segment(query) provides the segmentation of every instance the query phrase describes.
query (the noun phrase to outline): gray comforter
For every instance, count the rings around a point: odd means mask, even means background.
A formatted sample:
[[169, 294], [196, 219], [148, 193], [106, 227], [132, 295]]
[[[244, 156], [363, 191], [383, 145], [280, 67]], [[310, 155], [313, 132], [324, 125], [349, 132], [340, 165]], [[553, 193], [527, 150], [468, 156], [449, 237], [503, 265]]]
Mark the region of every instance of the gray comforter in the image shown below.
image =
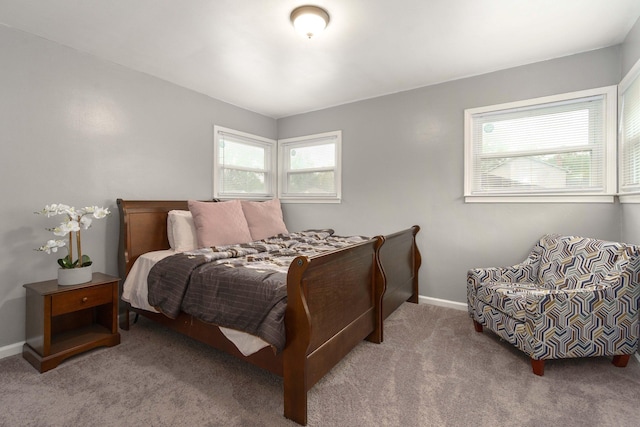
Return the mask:
[[216, 247], [178, 254], [159, 261], [151, 270], [148, 277], [149, 303], [158, 310], [173, 319], [182, 311], [195, 316], [205, 322], [246, 332], [262, 338], [280, 352], [284, 347], [286, 339], [284, 324], [287, 294], [286, 277], [289, 266], [293, 259], [300, 255], [310, 256], [348, 246], [369, 239], [361, 236], [343, 237], [333, 235], [333, 230], [312, 230], [304, 232], [292, 233], [246, 244]]

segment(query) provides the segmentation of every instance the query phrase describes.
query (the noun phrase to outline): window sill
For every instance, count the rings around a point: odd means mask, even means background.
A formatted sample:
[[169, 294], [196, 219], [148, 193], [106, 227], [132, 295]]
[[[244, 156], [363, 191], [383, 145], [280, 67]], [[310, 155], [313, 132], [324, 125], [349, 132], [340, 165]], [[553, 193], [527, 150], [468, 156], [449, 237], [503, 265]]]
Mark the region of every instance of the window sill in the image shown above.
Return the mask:
[[[515, 196], [510, 195], [508, 196], [465, 196], [465, 203], [614, 203], [614, 195], [556, 195], [558, 196], [547, 195], [525, 196], [521, 195]], [[640, 195], [638, 195], [638, 203], [640, 203]]]
[[640, 203], [640, 193], [631, 193], [627, 194], [620, 194], [618, 195], [619, 201], [621, 204], [635, 204]]
[[280, 197], [279, 199], [282, 204], [301, 204], [305, 203], [312, 204], [337, 204], [341, 203], [341, 199], [331, 198], [332, 199], [312, 198], [288, 198]]

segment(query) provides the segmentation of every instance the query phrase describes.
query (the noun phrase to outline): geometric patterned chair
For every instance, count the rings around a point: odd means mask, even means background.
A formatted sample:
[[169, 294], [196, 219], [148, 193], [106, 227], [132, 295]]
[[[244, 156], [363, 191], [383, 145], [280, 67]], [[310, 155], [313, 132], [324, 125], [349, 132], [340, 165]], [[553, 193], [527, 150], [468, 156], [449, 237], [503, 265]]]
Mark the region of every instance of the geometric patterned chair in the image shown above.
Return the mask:
[[573, 236], [544, 235], [535, 246], [524, 262], [508, 267], [476, 268], [468, 271], [467, 280], [468, 311], [473, 320], [476, 331], [482, 332], [485, 327], [530, 356], [533, 372], [543, 376], [545, 359], [599, 356], [613, 356], [613, 365], [620, 367], [626, 366], [630, 355], [637, 351], [639, 331], [638, 311], [640, 302], [640, 246]]

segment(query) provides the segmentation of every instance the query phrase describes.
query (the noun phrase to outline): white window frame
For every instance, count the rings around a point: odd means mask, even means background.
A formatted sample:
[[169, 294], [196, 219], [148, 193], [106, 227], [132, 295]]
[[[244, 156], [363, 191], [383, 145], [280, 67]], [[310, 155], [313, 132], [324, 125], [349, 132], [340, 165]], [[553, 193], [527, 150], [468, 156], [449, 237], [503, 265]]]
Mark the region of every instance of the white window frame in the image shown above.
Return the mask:
[[[224, 199], [250, 199], [263, 200], [273, 198], [276, 193], [277, 183], [277, 141], [267, 138], [247, 133], [216, 125], [214, 125], [213, 173], [213, 198]], [[262, 147], [268, 150], [268, 157], [265, 161], [265, 170], [258, 170], [265, 173], [266, 193], [258, 193], [225, 192], [222, 186], [222, 177], [223, 169], [219, 162], [219, 151], [221, 138], [225, 133], [239, 139], [246, 140], [248, 145], [254, 145]]]
[[[617, 92], [617, 86], [604, 87], [526, 100], [469, 109], [464, 111], [464, 195], [466, 203], [527, 203], [531, 202], [546, 203], [565, 203], [569, 202], [578, 203], [613, 203], [616, 192], [616, 154]], [[603, 163], [604, 174], [603, 190], [598, 192], [526, 193], [492, 193], [474, 194], [472, 190], [475, 155], [473, 151], [473, 119], [475, 115], [511, 109], [524, 108], [533, 106], [601, 95], [604, 96], [605, 110], [605, 141]]]
[[[341, 180], [342, 172], [341, 149], [342, 131], [332, 131], [323, 133], [317, 134], [278, 140], [278, 196], [282, 203], [341, 203]], [[322, 171], [334, 171], [334, 184], [335, 192], [330, 194], [320, 193], [293, 193], [288, 191], [287, 186], [288, 181], [287, 176], [292, 172], [289, 167], [287, 153], [292, 149], [299, 147], [305, 147], [326, 144], [330, 139], [335, 145], [335, 164], [333, 168], [322, 168]]]
[[[623, 102], [627, 90], [635, 83], [640, 84], [640, 59], [636, 63], [622, 80], [619, 85], [619, 161], [619, 180], [618, 195], [620, 203], [640, 203], [640, 188], [632, 188], [624, 189], [625, 181], [624, 182], [625, 165], [627, 164], [625, 156], [629, 151], [625, 149], [626, 142], [622, 123], [625, 114]], [[640, 174], [640, 168], [635, 172]]]

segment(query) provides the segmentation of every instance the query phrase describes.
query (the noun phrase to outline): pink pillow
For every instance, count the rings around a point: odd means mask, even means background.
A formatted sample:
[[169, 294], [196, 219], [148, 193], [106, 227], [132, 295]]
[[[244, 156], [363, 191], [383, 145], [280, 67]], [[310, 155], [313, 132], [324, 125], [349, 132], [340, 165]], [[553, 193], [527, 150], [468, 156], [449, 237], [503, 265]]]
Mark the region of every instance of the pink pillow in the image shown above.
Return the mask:
[[263, 202], [241, 201], [243, 211], [253, 240], [261, 240], [281, 233], [286, 234], [288, 231], [284, 222], [280, 203], [278, 198]]
[[200, 248], [224, 245], [247, 243], [252, 240], [251, 235], [239, 200], [223, 202], [203, 202], [188, 200], [188, 207], [192, 214], [197, 235], [198, 245]]

